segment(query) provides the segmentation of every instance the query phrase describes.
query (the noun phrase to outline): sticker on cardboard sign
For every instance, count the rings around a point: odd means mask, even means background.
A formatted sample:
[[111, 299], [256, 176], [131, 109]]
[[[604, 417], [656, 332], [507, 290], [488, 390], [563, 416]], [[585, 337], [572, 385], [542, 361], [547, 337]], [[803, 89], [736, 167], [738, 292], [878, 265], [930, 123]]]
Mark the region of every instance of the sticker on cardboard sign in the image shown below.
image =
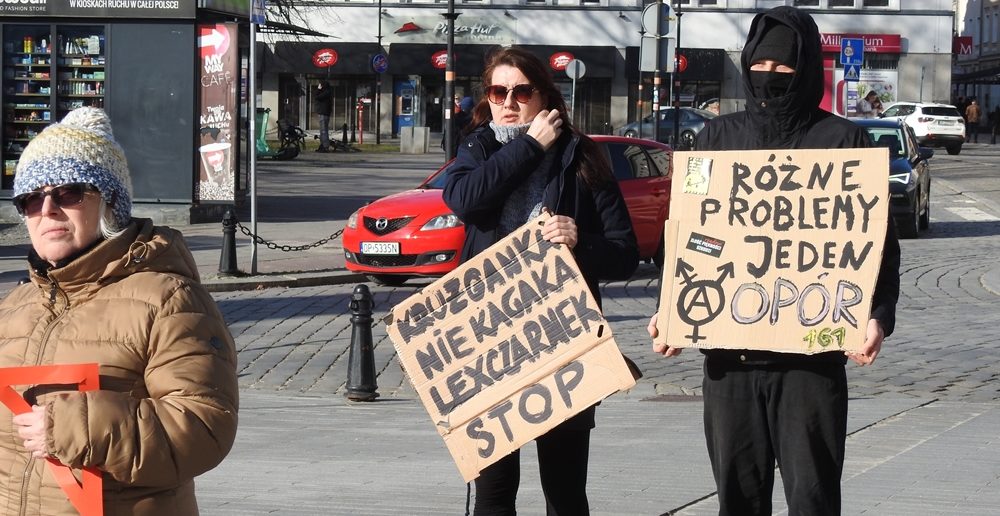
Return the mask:
[[707, 158], [695, 157], [689, 157], [687, 165], [684, 180], [684, 193], [700, 195], [707, 195], [709, 190], [711, 175], [712, 160]]

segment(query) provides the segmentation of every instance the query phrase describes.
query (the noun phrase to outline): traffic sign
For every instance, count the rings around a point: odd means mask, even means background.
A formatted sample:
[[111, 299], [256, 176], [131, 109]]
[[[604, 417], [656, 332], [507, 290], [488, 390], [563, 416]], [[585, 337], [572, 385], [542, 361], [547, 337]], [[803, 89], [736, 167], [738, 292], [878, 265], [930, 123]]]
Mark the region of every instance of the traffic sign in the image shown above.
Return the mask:
[[849, 82], [858, 82], [860, 79], [860, 66], [848, 64], [844, 66], [844, 81]]
[[851, 65], [862, 66], [864, 59], [864, 43], [862, 38], [841, 38], [841, 45], [840, 63], [843, 65]]
[[[662, 36], [669, 33], [670, 7], [668, 3], [649, 3], [643, 10], [641, 17], [641, 25], [644, 32], [654, 36], [658, 34]], [[657, 17], [657, 5], [662, 5], [662, 10], [661, 15]]]
[[371, 64], [372, 68], [375, 73], [383, 73], [387, 71], [388, 65], [388, 59], [386, 55], [382, 53], [378, 53], [372, 57]]
[[573, 59], [566, 65], [565, 70], [566, 75], [574, 81], [583, 77], [586, 72], [586, 68], [585, 63], [578, 59]]
[[251, 7], [250, 22], [259, 25], [266, 24], [266, 16], [267, 12], [265, 0], [252, 0]]
[[[641, 37], [640, 56], [640, 71], [645, 72], [654, 72], [656, 68], [656, 61], [657, 38], [649, 37]], [[674, 72], [676, 40], [672, 37], [661, 38], [660, 51], [660, 64], [662, 72], [670, 73]]]

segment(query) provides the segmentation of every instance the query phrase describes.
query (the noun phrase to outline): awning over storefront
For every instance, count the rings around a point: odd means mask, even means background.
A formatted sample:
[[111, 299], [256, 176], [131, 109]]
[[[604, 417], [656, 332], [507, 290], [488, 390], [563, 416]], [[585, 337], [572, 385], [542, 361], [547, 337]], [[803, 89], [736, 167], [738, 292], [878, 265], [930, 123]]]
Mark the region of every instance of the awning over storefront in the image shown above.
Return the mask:
[[[613, 78], [616, 55], [615, 47], [552, 46], [548, 45], [519, 45], [519, 47], [529, 51], [541, 59], [558, 80], [567, 78], [564, 72], [566, 54], [582, 61], [586, 67], [585, 78]], [[389, 73], [397, 75], [424, 75], [444, 72], [443, 54], [447, 46], [439, 44], [417, 44], [395, 43], [390, 46], [389, 61]], [[456, 59], [455, 71], [457, 76], [480, 76], [491, 53], [501, 47], [494, 45], [455, 44], [454, 48]], [[557, 70], [552, 67], [554, 55], [556, 64]]]
[[986, 69], [980, 70], [965, 73], [953, 74], [952, 79], [952, 84], [1000, 84], [1000, 67], [994, 67]]
[[[520, 47], [532, 52], [544, 62], [548, 64], [556, 79], [560, 80], [568, 77], [564, 71], [565, 65], [561, 63], [560, 57], [566, 57], [562, 54], [570, 54], [572, 58], [583, 62], [586, 71], [584, 78], [612, 78], [615, 73], [615, 60], [619, 58], [615, 47], [607, 46], [592, 46], [546, 45], [521, 45]], [[555, 67], [559, 70], [552, 68], [555, 61]]]
[[[376, 43], [306, 42], [293, 42], [283, 41], [275, 43], [273, 55], [265, 56], [264, 71], [268, 73], [327, 74], [334, 76], [374, 74], [371, 64], [372, 58], [382, 50]], [[327, 56], [334, 55], [333, 64], [328, 67], [318, 66], [313, 62], [318, 51]], [[320, 51], [333, 50], [332, 54]]]
[[[679, 52], [686, 60], [686, 69], [678, 74], [678, 79], [682, 81], [722, 81], [725, 63], [727, 58], [725, 50], [719, 49], [681, 48]], [[626, 47], [626, 76], [629, 81], [639, 81], [639, 66], [640, 60], [639, 47]]]
[[[425, 75], [444, 74], [445, 68], [445, 63], [443, 55], [447, 49], [446, 45], [436, 44], [394, 43], [389, 47], [389, 73], [395, 75]], [[453, 47], [455, 55], [455, 72], [457, 76], [481, 76], [487, 58], [493, 50], [500, 47], [493, 45], [454, 44]]]
[[301, 35], [323, 37], [330, 37], [329, 35], [307, 28], [274, 20], [267, 20], [265, 24], [259, 25], [258, 32], [263, 33], [290, 35]]

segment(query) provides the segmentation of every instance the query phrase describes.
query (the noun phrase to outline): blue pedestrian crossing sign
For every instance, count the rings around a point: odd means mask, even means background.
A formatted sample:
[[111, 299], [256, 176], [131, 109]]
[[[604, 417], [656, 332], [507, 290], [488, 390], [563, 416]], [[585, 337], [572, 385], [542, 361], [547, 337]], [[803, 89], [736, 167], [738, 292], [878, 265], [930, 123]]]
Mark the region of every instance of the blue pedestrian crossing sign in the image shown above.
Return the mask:
[[858, 82], [860, 79], [860, 67], [857, 65], [844, 65], [844, 82]]
[[840, 63], [845, 66], [845, 73], [847, 65], [862, 66], [864, 59], [864, 43], [862, 38], [841, 38], [841, 45]]

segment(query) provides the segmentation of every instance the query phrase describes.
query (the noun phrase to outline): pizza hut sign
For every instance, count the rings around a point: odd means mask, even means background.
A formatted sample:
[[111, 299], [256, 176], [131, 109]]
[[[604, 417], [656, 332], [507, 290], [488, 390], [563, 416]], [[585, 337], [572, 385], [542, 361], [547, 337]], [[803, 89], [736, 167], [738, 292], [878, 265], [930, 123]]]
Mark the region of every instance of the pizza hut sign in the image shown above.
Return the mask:
[[[432, 64], [435, 68], [442, 69], [446, 69], [447, 67], [448, 55], [447, 50], [441, 50], [436, 52], [431, 56], [431, 60]], [[455, 54], [455, 58], [457, 62], [457, 54]]]
[[326, 48], [315, 51], [312, 57], [312, 61], [315, 66], [321, 68], [327, 68], [335, 65], [338, 59], [338, 54], [334, 49]]
[[561, 71], [565, 70], [570, 61], [574, 60], [576, 58], [570, 52], [557, 52], [551, 56], [549, 62], [552, 69], [556, 71]]

